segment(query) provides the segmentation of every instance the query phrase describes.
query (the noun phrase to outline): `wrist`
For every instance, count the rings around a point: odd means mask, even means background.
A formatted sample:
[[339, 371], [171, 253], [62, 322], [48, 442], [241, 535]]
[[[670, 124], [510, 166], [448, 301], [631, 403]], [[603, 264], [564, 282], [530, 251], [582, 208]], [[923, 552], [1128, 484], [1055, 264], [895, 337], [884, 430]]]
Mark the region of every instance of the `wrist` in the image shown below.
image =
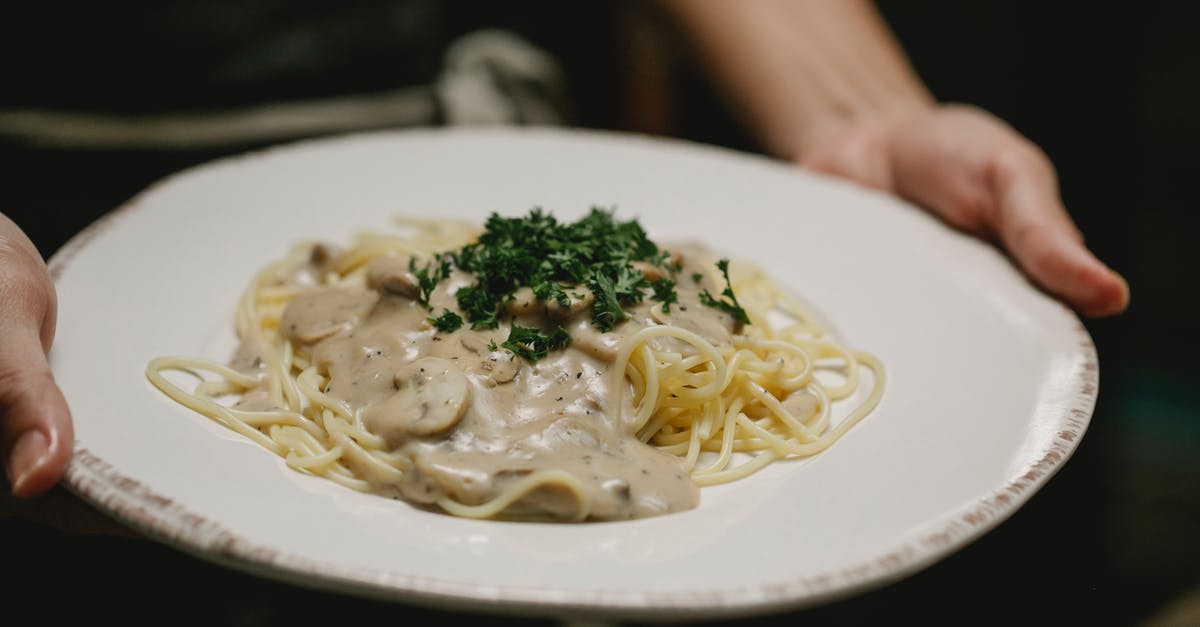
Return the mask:
[[793, 112], [791, 120], [782, 118], [758, 131], [765, 151], [778, 158], [794, 162], [803, 162], [816, 153], [822, 152], [851, 138], [857, 141], [884, 142], [892, 131], [913, 119], [933, 111], [938, 104], [930, 97], [921, 97], [916, 94], [873, 102], [842, 103], [832, 102], [810, 107], [803, 112]]
[[764, 150], [780, 159], [801, 160], [809, 151], [848, 129], [902, 117], [934, 106], [934, 100], [909, 64], [906, 57], [869, 0], [764, 0], [753, 2], [663, 1], [690, 35], [715, 82], [749, 130], [758, 138]]

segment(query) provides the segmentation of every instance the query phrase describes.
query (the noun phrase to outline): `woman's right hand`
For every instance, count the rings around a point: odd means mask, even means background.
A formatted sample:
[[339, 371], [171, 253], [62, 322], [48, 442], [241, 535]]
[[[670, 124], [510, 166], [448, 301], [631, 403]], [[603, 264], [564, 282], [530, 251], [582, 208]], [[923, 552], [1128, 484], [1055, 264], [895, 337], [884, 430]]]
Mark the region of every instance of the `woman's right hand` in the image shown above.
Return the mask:
[[36, 248], [19, 228], [4, 215], [0, 213], [0, 459], [4, 464], [11, 496], [26, 498], [47, 492], [60, 480], [71, 456], [74, 435], [70, 413], [65, 399], [55, 383], [46, 356], [54, 337], [56, 312], [56, 295], [46, 267]]

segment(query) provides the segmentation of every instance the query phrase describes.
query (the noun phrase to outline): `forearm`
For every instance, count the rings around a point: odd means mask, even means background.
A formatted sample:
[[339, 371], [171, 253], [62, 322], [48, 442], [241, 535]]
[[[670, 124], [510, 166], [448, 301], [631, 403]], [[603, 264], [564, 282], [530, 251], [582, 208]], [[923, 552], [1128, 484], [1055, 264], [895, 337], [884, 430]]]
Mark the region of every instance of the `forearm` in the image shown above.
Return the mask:
[[785, 159], [799, 160], [810, 147], [860, 121], [889, 116], [929, 105], [932, 99], [870, 1], [855, 0], [662, 0], [663, 4], [689, 36], [718, 86], [768, 152]]

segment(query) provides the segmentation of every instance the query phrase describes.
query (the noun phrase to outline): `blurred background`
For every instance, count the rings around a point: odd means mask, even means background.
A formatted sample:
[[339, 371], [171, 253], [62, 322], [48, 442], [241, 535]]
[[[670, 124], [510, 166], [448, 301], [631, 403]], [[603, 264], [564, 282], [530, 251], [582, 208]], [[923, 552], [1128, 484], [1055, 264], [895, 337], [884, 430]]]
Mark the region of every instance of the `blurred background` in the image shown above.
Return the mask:
[[[997, 114], [1045, 149], [1059, 169], [1064, 199], [1095, 253], [1128, 278], [1134, 298], [1126, 315], [1085, 322], [1099, 349], [1101, 390], [1091, 428], [1066, 466], [1014, 516], [970, 546], [908, 579], [831, 605], [752, 621], [763, 624], [802, 621], [841, 625], [893, 620], [1161, 625], [1200, 624], [1200, 381], [1197, 280], [1200, 263], [1194, 194], [1200, 131], [1200, 38], [1187, 3], [1142, 1], [1113, 10], [1067, 2], [880, 0], [879, 7], [937, 98], [976, 104]], [[339, 4], [254, 0], [130, 1], [117, 7], [78, 2], [30, 3], [7, 9], [0, 27], [0, 209], [25, 230], [46, 258], [80, 229], [164, 175], [213, 158], [299, 137], [386, 127], [455, 123], [563, 124], [669, 134], [750, 151], [758, 149], [735, 122], [673, 34], [644, 3], [363, 1]], [[269, 625], [328, 619], [520, 621], [360, 600], [249, 577], [141, 539], [70, 533], [17, 516], [0, 517], [3, 559], [10, 576], [6, 597], [22, 605], [91, 618], [153, 619], [161, 607], [177, 608], [198, 623]], [[462, 39], [487, 28], [504, 28], [507, 35]]]

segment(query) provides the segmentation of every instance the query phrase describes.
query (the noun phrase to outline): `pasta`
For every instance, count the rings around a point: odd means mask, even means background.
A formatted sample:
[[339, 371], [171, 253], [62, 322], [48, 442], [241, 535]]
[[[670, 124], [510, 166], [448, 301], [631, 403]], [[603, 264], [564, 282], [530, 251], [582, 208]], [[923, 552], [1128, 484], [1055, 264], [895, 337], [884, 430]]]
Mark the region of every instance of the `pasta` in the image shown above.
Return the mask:
[[[250, 438], [301, 472], [326, 478], [352, 489], [392, 496], [462, 517], [597, 521], [650, 516], [697, 506], [700, 487], [740, 480], [779, 459], [810, 457], [828, 448], [880, 404], [885, 370], [877, 358], [841, 345], [801, 304], [756, 267], [714, 259], [705, 249], [685, 245], [661, 251], [634, 222], [621, 223], [600, 209], [570, 226], [536, 210], [522, 218], [491, 218], [485, 228], [443, 220], [403, 220], [408, 235], [361, 234], [345, 251], [307, 242], [256, 275], [238, 303], [236, 326], [240, 347], [228, 365], [193, 358], [163, 357], [150, 362], [145, 373], [152, 384], [173, 400]], [[524, 265], [522, 280], [512, 281], [495, 268]], [[178, 374], [191, 372], [200, 381], [188, 391]], [[842, 417], [834, 414], [840, 400], [854, 404]]]

